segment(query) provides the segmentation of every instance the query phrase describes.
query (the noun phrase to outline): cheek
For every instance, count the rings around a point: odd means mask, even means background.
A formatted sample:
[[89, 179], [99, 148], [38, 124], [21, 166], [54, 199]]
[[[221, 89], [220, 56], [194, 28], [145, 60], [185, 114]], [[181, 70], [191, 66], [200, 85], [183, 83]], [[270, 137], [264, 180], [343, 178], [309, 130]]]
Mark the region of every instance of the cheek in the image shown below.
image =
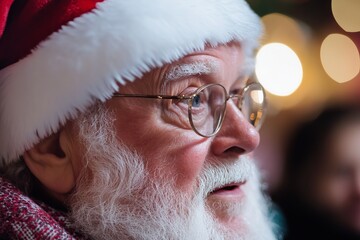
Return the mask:
[[174, 132], [170, 133], [162, 133], [162, 137], [158, 136], [156, 140], [151, 142], [151, 144], [147, 144], [143, 149], [143, 156], [145, 156], [145, 161], [150, 173], [155, 178], [166, 178], [170, 181], [175, 181], [175, 186], [179, 189], [186, 191], [190, 191], [195, 187], [197, 178], [204, 165], [207, 155], [208, 143], [202, 139], [198, 142], [194, 141], [194, 136], [190, 137], [187, 135], [193, 135], [193, 133], [180, 135], [179, 133]]
[[168, 158], [172, 158], [173, 155], [174, 165], [169, 167], [168, 171], [174, 173], [177, 177], [176, 182], [178, 187], [183, 188], [187, 188], [192, 187], [196, 184], [196, 180], [198, 177], [203, 167], [206, 160], [206, 156], [207, 154], [205, 144], [197, 145], [198, 146], [191, 145], [176, 149], [171, 150]]
[[198, 136], [191, 128], [187, 129], [178, 127], [162, 118], [159, 109], [151, 107], [137, 111], [133, 109], [129, 110], [127, 115], [120, 117], [116, 120], [117, 134], [123, 143], [140, 154], [144, 158], [145, 164], [151, 176], [158, 179], [165, 178], [169, 181], [174, 180], [177, 188], [187, 190], [194, 189], [196, 183], [196, 179], [201, 171], [209, 149], [209, 139]]

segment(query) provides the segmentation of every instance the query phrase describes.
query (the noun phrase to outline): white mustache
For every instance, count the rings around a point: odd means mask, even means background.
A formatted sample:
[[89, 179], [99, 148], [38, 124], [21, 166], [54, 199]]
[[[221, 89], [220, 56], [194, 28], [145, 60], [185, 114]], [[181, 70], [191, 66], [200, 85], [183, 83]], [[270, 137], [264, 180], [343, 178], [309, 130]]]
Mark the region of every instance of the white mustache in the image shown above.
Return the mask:
[[226, 159], [221, 162], [213, 163], [206, 165], [200, 175], [198, 182], [198, 189], [204, 198], [210, 193], [216, 189], [223, 186], [227, 184], [244, 182], [248, 180], [253, 176], [254, 170], [254, 164], [250, 158], [245, 156], [238, 159]]

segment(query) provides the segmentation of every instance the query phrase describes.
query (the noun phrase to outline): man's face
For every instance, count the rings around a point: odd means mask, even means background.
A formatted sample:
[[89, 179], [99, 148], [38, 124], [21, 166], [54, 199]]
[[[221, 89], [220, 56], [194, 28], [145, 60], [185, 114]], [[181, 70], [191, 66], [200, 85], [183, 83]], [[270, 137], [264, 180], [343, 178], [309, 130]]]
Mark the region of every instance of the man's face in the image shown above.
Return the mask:
[[[82, 146], [74, 145], [72, 152], [74, 159], [82, 159], [79, 164], [81, 171], [77, 190], [70, 202], [74, 216], [80, 225], [101, 225], [110, 236], [120, 236], [138, 239], [156, 239], [160, 236], [166, 239], [272, 239], [263, 212], [263, 204], [255, 169], [249, 155], [259, 143], [259, 134], [252, 125], [247, 122], [232, 101], [227, 102], [226, 115], [221, 130], [213, 137], [207, 138], [199, 136], [193, 131], [187, 116], [187, 102], [175, 100], [166, 100], [135, 98], [113, 98], [105, 103], [105, 113], [89, 124], [87, 120], [79, 120], [80, 137], [74, 137], [74, 142], [80, 142]], [[173, 95], [189, 94], [205, 84], [218, 83], [224, 86], [229, 93], [243, 88], [247, 81], [242, 72], [243, 56], [240, 45], [233, 43], [188, 56], [173, 64], [154, 70], [134, 82], [120, 88], [120, 93], [132, 94]], [[106, 229], [109, 225], [120, 231], [111, 235]], [[96, 209], [103, 214], [94, 212], [91, 220], [89, 211]], [[98, 215], [107, 215], [106, 220]], [[104, 130], [107, 126], [111, 126], [111, 130]], [[101, 236], [94, 231], [93, 235]]]
[[346, 227], [354, 230], [360, 233], [360, 149], [358, 145], [360, 141], [360, 123], [355, 121], [345, 121], [335, 128], [328, 141], [325, 157], [321, 165], [317, 171], [317, 175], [314, 187], [314, 195], [316, 204], [333, 216], [336, 220]]
[[[196, 180], [206, 162], [218, 162], [231, 161], [254, 150], [259, 142], [259, 134], [243, 117], [231, 100], [228, 104], [226, 115], [221, 131], [214, 138], [205, 138], [198, 135], [193, 131], [188, 119], [188, 101], [123, 98], [114, 98], [107, 103], [109, 108], [114, 109], [116, 117], [115, 123], [118, 137], [125, 145], [137, 151], [142, 156], [146, 156], [146, 166], [155, 179], [159, 173], [176, 179], [176, 187], [186, 194], [191, 194], [196, 184]], [[224, 46], [187, 57], [176, 63], [154, 71], [132, 84], [128, 84], [119, 91], [123, 93], [157, 94], [174, 95], [189, 94], [195, 91], [200, 86], [211, 83], [220, 83], [230, 92], [245, 87], [246, 79], [241, 75], [242, 57], [241, 48], [234, 44], [230, 46]], [[237, 201], [241, 196], [240, 186], [238, 182], [232, 186], [234, 191], [220, 191], [209, 196], [208, 200], [213, 199], [227, 201]]]

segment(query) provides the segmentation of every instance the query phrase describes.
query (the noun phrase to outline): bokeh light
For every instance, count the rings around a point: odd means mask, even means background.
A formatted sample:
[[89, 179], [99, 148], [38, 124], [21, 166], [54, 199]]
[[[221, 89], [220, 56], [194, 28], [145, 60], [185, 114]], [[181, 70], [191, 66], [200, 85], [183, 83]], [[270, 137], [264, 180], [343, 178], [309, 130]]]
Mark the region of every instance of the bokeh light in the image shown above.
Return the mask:
[[307, 41], [308, 35], [305, 24], [302, 24], [290, 17], [282, 14], [276, 13], [272, 13], [262, 17], [262, 21], [265, 27], [265, 34], [263, 40], [263, 44], [277, 42], [285, 44], [290, 47], [296, 51], [300, 51], [304, 49]]
[[330, 34], [323, 42], [321, 48], [321, 60], [323, 67], [328, 75], [334, 80], [340, 83], [343, 83], [353, 79], [353, 78], [357, 76], [360, 70], [360, 58], [358, 50], [356, 46], [352, 40], [348, 37], [344, 35], [340, 34]]
[[256, 58], [256, 75], [259, 81], [264, 87], [267, 91], [275, 95], [282, 96], [287, 96], [293, 94], [300, 85], [302, 81], [303, 73], [303, 69], [300, 60], [294, 51], [290, 48], [284, 44], [278, 43], [269, 43], [271, 44], [264, 45], [259, 51]]
[[360, 13], [359, 15], [360, 7], [360, 0], [332, 0], [332, 9], [333, 15], [337, 22], [345, 31], [352, 32], [356, 32], [360, 31]]

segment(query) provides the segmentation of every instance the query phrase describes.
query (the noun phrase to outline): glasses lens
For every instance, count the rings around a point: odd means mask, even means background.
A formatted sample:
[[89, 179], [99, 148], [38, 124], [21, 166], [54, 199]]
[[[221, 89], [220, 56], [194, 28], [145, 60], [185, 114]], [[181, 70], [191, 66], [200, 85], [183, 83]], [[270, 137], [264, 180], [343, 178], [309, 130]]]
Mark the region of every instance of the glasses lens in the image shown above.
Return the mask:
[[241, 103], [241, 110], [245, 118], [258, 130], [259, 130], [263, 122], [265, 115], [265, 110], [266, 102], [265, 93], [262, 87], [259, 83], [253, 83], [249, 85], [244, 89], [243, 97]]
[[205, 86], [197, 91], [193, 96], [190, 102], [189, 115], [190, 121], [195, 131], [199, 134], [206, 137], [211, 136], [217, 132], [221, 124], [223, 118], [225, 106], [226, 96], [226, 91], [221, 85], [215, 84], [211, 84]]

